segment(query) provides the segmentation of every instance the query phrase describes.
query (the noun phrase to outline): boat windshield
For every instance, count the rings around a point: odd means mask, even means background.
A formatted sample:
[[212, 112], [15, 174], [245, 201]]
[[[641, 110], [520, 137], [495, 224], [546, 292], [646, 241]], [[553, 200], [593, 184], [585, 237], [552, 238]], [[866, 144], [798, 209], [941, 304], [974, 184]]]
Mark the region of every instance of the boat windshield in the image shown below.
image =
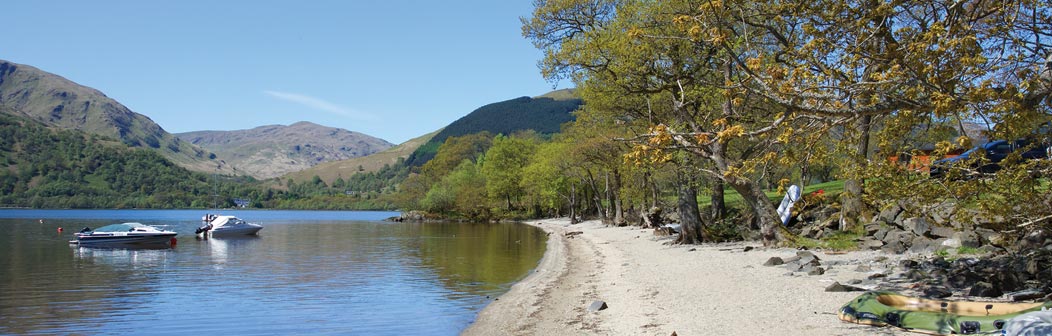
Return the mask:
[[132, 231], [137, 228], [145, 228], [149, 226], [139, 223], [121, 223], [119, 224], [114, 224], [103, 226], [92, 231], [97, 232], [127, 232]]

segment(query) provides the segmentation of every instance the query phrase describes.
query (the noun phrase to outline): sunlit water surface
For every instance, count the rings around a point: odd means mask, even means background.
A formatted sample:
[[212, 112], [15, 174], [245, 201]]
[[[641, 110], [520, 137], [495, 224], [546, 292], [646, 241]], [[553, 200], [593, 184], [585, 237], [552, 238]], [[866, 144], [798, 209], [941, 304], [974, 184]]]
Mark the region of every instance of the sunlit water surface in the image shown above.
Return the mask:
[[[543, 254], [547, 236], [539, 229], [519, 224], [434, 223], [397, 223], [380, 221], [397, 213], [385, 212], [273, 211], [223, 211], [265, 226], [259, 237], [199, 240], [192, 235], [205, 211], [173, 210], [0, 210], [0, 334], [227, 334], [232, 335], [267, 334], [455, 335], [468, 326], [485, 305], [533, 269]], [[71, 246], [67, 243], [80, 228], [132, 221], [180, 232], [176, 247], [168, 249], [108, 249]]]

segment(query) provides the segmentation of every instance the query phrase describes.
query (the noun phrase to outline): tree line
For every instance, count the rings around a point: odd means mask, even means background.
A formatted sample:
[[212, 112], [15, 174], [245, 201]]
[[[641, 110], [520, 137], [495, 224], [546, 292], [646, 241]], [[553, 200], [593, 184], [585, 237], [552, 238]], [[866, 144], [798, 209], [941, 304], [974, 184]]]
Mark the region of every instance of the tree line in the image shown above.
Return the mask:
[[[223, 176], [189, 171], [172, 163], [156, 152], [140, 148], [130, 148], [116, 140], [75, 131], [50, 129], [34, 121], [0, 112], [0, 207], [56, 208], [161, 209], [234, 207], [233, 198], [251, 199], [250, 207], [260, 208], [307, 209], [393, 209], [393, 203], [378, 196], [384, 190], [393, 188], [365, 175], [352, 177], [347, 181], [328, 186], [318, 179], [297, 183], [291, 180], [282, 188], [273, 188], [265, 181], [258, 181], [250, 177]], [[383, 177], [407, 173], [386, 167], [378, 173]], [[364, 191], [360, 194], [345, 195], [346, 187]]]
[[[739, 225], [756, 228], [767, 245], [794, 238], [783, 226], [767, 193], [773, 188], [833, 179], [844, 180], [844, 193], [829, 196], [837, 209], [838, 229], [856, 232], [886, 205], [900, 202], [916, 214], [949, 207], [952, 214], [1003, 231], [1034, 224], [1049, 225], [1052, 203], [1048, 196], [1048, 161], [1022, 160], [1017, 154], [1001, 162], [999, 173], [973, 178], [976, 165], [961, 164], [943, 178], [930, 178], [918, 167], [930, 162], [904, 162], [890, 158], [939, 158], [974, 146], [967, 123], [987, 125], [983, 135], [990, 139], [1036, 138], [1035, 146], [1048, 145], [1048, 134], [1037, 131], [1052, 119], [1052, 25], [1050, 4], [1042, 1], [961, 1], [887, 2], [883, 1], [609, 0], [535, 1], [532, 16], [523, 19], [523, 34], [545, 54], [540, 66], [547, 79], [573, 81], [585, 103], [574, 121], [548, 142], [528, 135], [475, 135], [448, 139], [429, 162], [402, 184], [399, 200], [404, 207], [474, 217], [530, 215], [593, 215], [615, 224], [639, 220], [650, 207], [674, 209], [683, 224], [682, 242], [711, 241], [714, 229], [732, 210], [725, 203], [730, 191], [744, 203]], [[709, 195], [707, 210], [698, 206], [698, 195]]]

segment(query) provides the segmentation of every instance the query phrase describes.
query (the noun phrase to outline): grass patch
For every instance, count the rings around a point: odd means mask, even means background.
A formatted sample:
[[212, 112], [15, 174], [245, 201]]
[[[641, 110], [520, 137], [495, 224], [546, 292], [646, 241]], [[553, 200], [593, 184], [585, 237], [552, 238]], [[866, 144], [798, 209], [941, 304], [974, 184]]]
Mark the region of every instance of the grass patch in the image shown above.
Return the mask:
[[821, 239], [815, 239], [799, 237], [792, 243], [799, 247], [805, 247], [809, 249], [821, 249], [837, 251], [853, 251], [859, 249], [859, 240], [864, 234], [863, 230], [854, 231], [836, 232]]
[[[844, 180], [838, 180], [817, 184], [809, 185], [803, 188], [802, 194], [805, 195], [812, 193], [818, 190], [823, 190], [827, 198], [835, 197], [844, 191]], [[732, 188], [727, 188], [724, 193], [725, 204], [728, 207], [746, 208], [746, 204], [742, 196]], [[770, 202], [776, 204], [781, 201], [785, 194], [772, 189], [772, 191], [764, 191]], [[711, 204], [710, 196], [707, 192], [699, 196], [699, 206], [707, 206]]]

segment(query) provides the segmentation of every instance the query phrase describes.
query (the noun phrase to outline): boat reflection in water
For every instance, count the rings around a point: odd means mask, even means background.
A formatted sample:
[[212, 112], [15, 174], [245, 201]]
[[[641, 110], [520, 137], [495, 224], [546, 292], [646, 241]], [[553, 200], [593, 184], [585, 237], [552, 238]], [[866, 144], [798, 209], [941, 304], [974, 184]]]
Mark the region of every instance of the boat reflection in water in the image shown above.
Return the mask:
[[84, 246], [119, 247], [158, 248], [170, 247], [175, 241], [176, 232], [162, 230], [152, 226], [132, 222], [107, 225], [96, 229], [86, 228], [74, 234], [74, 239], [68, 243]]
[[124, 268], [130, 267], [134, 268], [162, 266], [168, 255], [172, 250], [170, 247], [145, 245], [147, 246], [128, 248], [118, 248], [94, 246], [77, 246], [73, 251], [75, 257], [85, 261], [90, 261], [95, 264], [102, 264]]
[[262, 239], [261, 237], [253, 235], [242, 235], [238, 236], [219, 236], [213, 237], [203, 236], [198, 236], [197, 240], [207, 242], [208, 252], [213, 262], [213, 268], [220, 269], [226, 264], [231, 256], [231, 251], [235, 255], [244, 255], [243, 257], [251, 257], [252, 252], [244, 249], [246, 247]]

